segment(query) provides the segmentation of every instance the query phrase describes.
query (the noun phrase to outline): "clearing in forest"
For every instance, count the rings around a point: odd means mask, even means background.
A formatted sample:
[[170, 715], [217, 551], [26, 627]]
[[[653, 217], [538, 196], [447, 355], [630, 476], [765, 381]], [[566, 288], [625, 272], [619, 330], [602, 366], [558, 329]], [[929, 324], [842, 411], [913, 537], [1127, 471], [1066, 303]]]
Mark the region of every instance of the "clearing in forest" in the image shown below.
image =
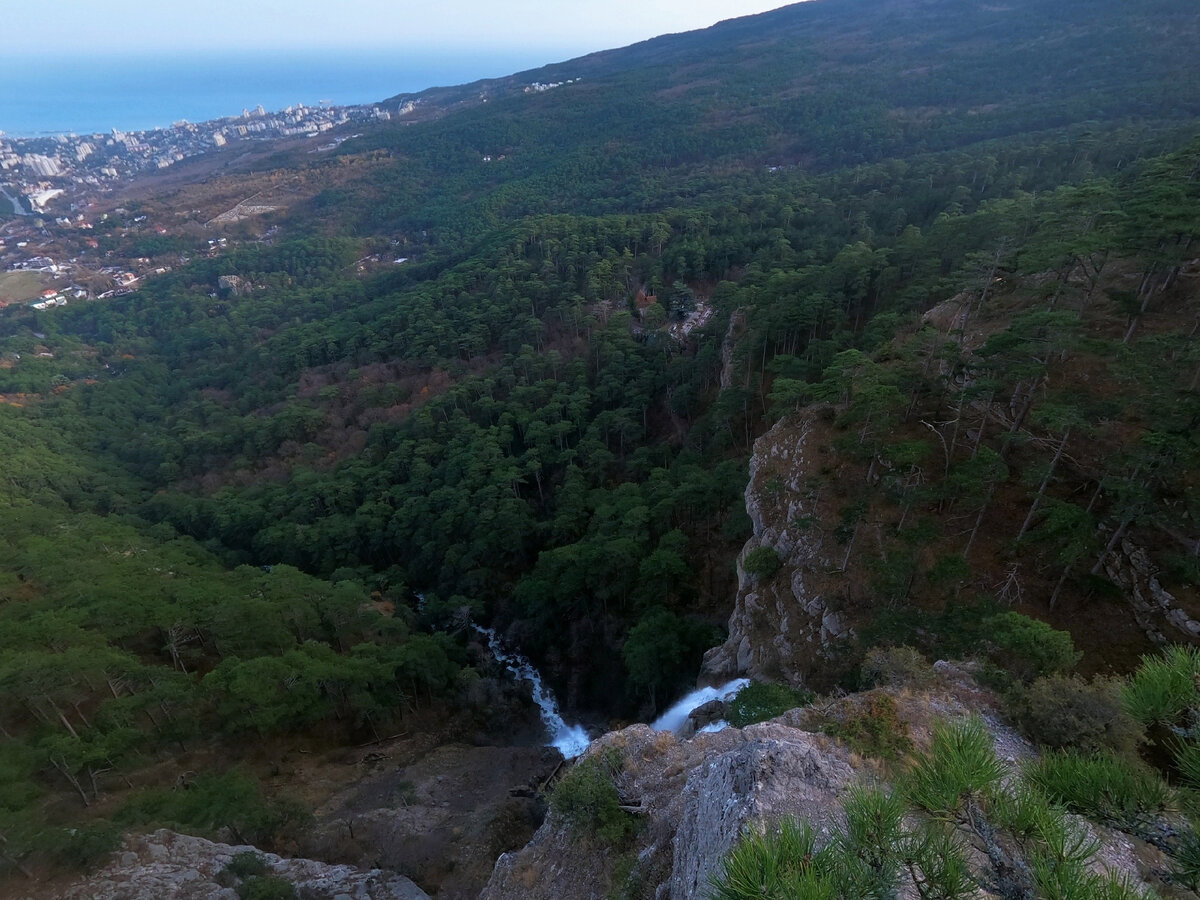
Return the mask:
[[4, 306], [14, 303], [36, 299], [40, 294], [43, 287], [42, 279], [37, 273], [24, 271], [0, 272], [0, 306]]

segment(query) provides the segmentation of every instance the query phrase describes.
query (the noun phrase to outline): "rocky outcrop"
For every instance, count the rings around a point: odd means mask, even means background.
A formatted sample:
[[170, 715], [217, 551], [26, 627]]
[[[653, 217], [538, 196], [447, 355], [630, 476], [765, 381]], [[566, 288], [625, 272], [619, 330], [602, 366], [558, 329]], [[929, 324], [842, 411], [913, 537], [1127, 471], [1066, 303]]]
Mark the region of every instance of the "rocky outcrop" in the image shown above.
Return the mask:
[[[642, 885], [641, 895], [682, 900], [699, 896], [722, 857], [745, 827], [791, 815], [828, 826], [839, 807], [837, 798], [856, 776], [847, 751], [823, 735], [809, 733], [782, 721], [700, 735], [682, 743], [669, 734], [639, 724], [594, 741], [587, 757], [598, 758], [615, 753], [624, 761], [619, 787], [623, 800], [644, 818], [631, 881]], [[482, 897], [491, 900], [550, 898], [557, 900], [588, 900], [605, 897], [612, 883], [611, 862], [601, 846], [590, 847], [552, 816], [523, 851], [502, 856]]]
[[681, 737], [690, 737], [703, 728], [725, 720], [727, 713], [727, 705], [725, 700], [715, 699], [702, 704], [694, 709], [689, 713], [683, 729], [679, 732]]
[[[726, 643], [706, 654], [701, 677], [717, 681], [743, 675], [763, 679], [803, 684], [835, 655], [838, 646], [853, 634], [837, 603], [842, 565], [833, 542], [819, 525], [816, 490], [809, 483], [818, 451], [811, 440], [816, 414], [786, 417], [756, 441], [750, 464], [750, 478], [746, 491], [746, 506], [754, 531], [737, 560], [738, 590]], [[771, 574], [752, 574], [746, 570], [746, 557], [760, 548], [771, 548], [779, 559], [778, 570]]]
[[948, 335], [958, 332], [962, 332], [967, 326], [974, 297], [972, 293], [964, 291], [952, 298], [936, 305], [923, 314], [921, 318], [922, 324], [929, 326], [944, 334]]
[[746, 827], [794, 815], [827, 832], [838, 809], [837, 798], [856, 776], [854, 771], [840, 751], [824, 738], [782, 725], [765, 724], [741, 730], [744, 741], [711, 756], [689, 775], [682, 794], [682, 814], [672, 841], [671, 877], [657, 894], [678, 900], [700, 896], [716, 872], [721, 860]]
[[222, 873], [238, 853], [255, 852], [265, 861], [270, 874], [292, 883], [300, 896], [312, 900], [429, 900], [428, 895], [406, 877], [376, 869], [365, 870], [343, 865], [332, 865], [308, 859], [287, 859], [246, 846], [232, 846], [161, 829], [151, 834], [131, 837], [104, 868], [50, 896], [59, 900], [238, 900], [234, 877]]
[[1126, 539], [1105, 558], [1103, 567], [1106, 574], [1119, 587], [1130, 605], [1137, 623], [1151, 641], [1159, 646], [1184, 639], [1193, 640], [1200, 638], [1200, 622], [1188, 615], [1174, 596], [1163, 587], [1158, 577], [1158, 570], [1146, 550]]
[[235, 275], [223, 275], [218, 277], [218, 291], [224, 296], [240, 296], [249, 293], [249, 285], [242, 277]]
[[720, 379], [720, 387], [722, 391], [727, 390], [733, 385], [733, 375], [734, 353], [737, 343], [737, 338], [745, 328], [745, 312], [740, 308], [732, 313], [722, 342], [721, 351], [722, 365]]
[[[898, 687], [845, 696], [816, 707], [793, 710], [770, 722], [680, 739], [639, 724], [595, 740], [584, 758], [599, 760], [611, 772], [623, 805], [639, 815], [642, 824], [628, 844], [613, 847], [597, 835], [574, 829], [552, 812], [527, 847], [501, 857], [480, 900], [596, 900], [612, 896], [681, 900], [704, 897], [727, 852], [743, 833], [769, 827], [789, 816], [810, 824], [821, 846], [842, 826], [843, 805], [850, 787], [869, 783], [886, 789], [888, 769], [820, 731], [822, 727], [877, 709], [881, 695], [896, 709], [896, 724], [917, 751], [929, 747], [934, 722], [977, 715], [991, 735], [995, 752], [1011, 781], [1035, 752], [1030, 743], [1000, 719], [996, 695], [976, 684], [969, 666], [939, 663], [929, 675], [930, 689]], [[1117, 872], [1138, 887], [1168, 866], [1158, 849], [1135, 837], [1072, 817], [1072, 821], [1096, 842], [1098, 850], [1090, 864], [1096, 873]], [[978, 900], [998, 899], [1001, 887], [987, 855], [976, 847], [969, 858], [979, 883]], [[969, 834], [963, 830], [964, 846], [973, 847]]]

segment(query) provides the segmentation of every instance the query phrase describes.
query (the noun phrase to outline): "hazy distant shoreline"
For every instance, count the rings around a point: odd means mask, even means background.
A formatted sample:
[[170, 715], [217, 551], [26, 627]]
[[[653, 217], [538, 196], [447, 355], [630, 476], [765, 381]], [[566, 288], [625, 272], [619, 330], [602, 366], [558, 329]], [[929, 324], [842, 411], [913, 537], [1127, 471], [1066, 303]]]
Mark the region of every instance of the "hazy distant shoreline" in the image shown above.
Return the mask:
[[395, 94], [509, 74], [571, 55], [565, 51], [557, 56], [543, 49], [489, 53], [417, 54], [410, 52], [251, 53], [197, 54], [166, 57], [112, 56], [76, 59], [66, 66], [58, 56], [11, 58], [0, 100], [0, 130], [10, 137], [43, 137], [57, 134], [147, 130], [171, 125], [180, 119], [197, 122], [239, 115], [244, 108], [281, 109], [297, 103], [314, 106], [325, 100], [339, 106], [377, 102]]

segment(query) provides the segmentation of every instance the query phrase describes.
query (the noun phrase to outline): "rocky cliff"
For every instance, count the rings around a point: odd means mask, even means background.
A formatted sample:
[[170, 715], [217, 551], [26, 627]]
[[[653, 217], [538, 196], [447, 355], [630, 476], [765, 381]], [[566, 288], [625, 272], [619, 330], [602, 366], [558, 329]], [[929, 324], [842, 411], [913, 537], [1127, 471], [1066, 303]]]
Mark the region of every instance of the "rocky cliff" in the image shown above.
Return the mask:
[[[626, 880], [638, 886], [638, 895], [677, 899], [696, 897], [724, 853], [746, 826], [792, 814], [827, 823], [838, 809], [837, 798], [856, 776], [847, 751], [826, 737], [801, 730], [784, 720], [677, 741], [669, 734], [638, 725], [606, 735], [591, 746], [588, 758], [618, 753], [623, 767], [618, 786], [624, 799], [644, 822], [636, 840], [636, 849], [624, 855], [635, 860]], [[551, 898], [582, 900], [604, 897], [617, 883], [617, 863], [603, 846], [582, 837], [551, 816], [523, 851], [502, 855], [482, 899]]]
[[1159, 577], [1159, 571], [1145, 549], [1125, 539], [1104, 558], [1103, 569], [1114, 584], [1119, 587], [1129, 606], [1136, 622], [1151, 642], [1158, 646], [1200, 638], [1200, 622], [1193, 618], [1174, 595], [1164, 588]]
[[[821, 492], [812, 476], [821, 468], [825, 451], [813, 436], [818, 427], [816, 414], [786, 416], [755, 442], [746, 494], [746, 506], [754, 531], [737, 560], [738, 592], [730, 619], [728, 641], [705, 656], [702, 677], [717, 681], [742, 676], [801, 684], [830, 669], [839, 647], [852, 633], [843, 609], [845, 597], [844, 554], [821, 526]], [[763, 547], [773, 551], [779, 561], [775, 571], [756, 574], [747, 570], [746, 558]]]
[[[933, 722], [979, 714], [993, 739], [997, 756], [1013, 775], [1035, 751], [998, 716], [996, 697], [978, 685], [963, 667], [939, 663], [926, 688], [883, 688], [791, 712], [769, 722], [697, 735], [685, 742], [641, 724], [611, 733], [593, 743], [585, 758], [619, 763], [614, 779], [623, 804], [639, 818], [640, 826], [627, 846], [613, 846], [572, 826], [552, 812], [526, 849], [502, 856], [482, 897], [486, 900], [587, 900], [612, 896], [681, 900], [704, 896], [726, 853], [744, 830], [768, 827], [784, 817], [793, 816], [812, 824], [821, 843], [840, 825], [846, 791], [855, 784], [886, 785], [891, 768], [826, 734], [839, 722], [879, 709], [881, 697], [896, 710], [896, 727], [917, 751], [929, 743]], [[1075, 820], [1100, 846], [1092, 864], [1097, 871], [1116, 871], [1139, 883], [1165, 864], [1159, 852], [1135, 837]], [[985, 855], [973, 859], [980, 885], [993, 883]], [[979, 898], [997, 896], [981, 889]]]

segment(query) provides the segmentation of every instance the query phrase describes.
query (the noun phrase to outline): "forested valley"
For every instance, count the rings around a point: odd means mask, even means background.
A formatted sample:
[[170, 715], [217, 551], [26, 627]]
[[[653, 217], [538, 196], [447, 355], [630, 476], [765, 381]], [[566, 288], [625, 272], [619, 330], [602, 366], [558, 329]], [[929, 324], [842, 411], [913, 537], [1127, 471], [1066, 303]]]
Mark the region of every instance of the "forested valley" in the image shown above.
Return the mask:
[[[0, 862], [12, 875], [93, 862], [123, 829], [168, 824], [272, 847], [293, 847], [310, 812], [272, 791], [262, 755], [297, 741], [356, 746], [407, 730], [496, 740], [537, 720], [526, 701], [510, 696], [472, 625], [493, 627], [538, 663], [566, 707], [596, 726], [650, 718], [695, 681], [704, 651], [721, 643], [738, 582], [737, 556], [752, 531], [744, 499], [754, 441], [785, 416], [815, 417], [822, 465], [807, 482], [820, 515], [793, 525], [827, 532], [856, 629], [812, 688], [856, 687], [862, 656], [875, 645], [913, 644], [934, 657], [986, 653], [997, 617], [1070, 633], [1084, 674], [1129, 672], [1152, 646], [1105, 560], [1126, 541], [1200, 632], [1200, 76], [1193, 58], [1200, 22], [1186, 2], [1018, 2], [994, 9], [939, 0], [818, 0], [779, 11], [422, 99], [439, 114], [377, 127], [322, 157], [282, 153], [270, 165], [328, 186], [293, 208], [229, 228], [229, 250], [146, 246], [190, 260], [125, 297], [41, 312], [9, 309], [0, 318]], [[775, 577], [780, 561], [761, 551], [741, 561], [743, 577]], [[172, 791], [176, 759], [186, 759], [191, 791]], [[170, 217], [150, 199], [128, 211]]]

